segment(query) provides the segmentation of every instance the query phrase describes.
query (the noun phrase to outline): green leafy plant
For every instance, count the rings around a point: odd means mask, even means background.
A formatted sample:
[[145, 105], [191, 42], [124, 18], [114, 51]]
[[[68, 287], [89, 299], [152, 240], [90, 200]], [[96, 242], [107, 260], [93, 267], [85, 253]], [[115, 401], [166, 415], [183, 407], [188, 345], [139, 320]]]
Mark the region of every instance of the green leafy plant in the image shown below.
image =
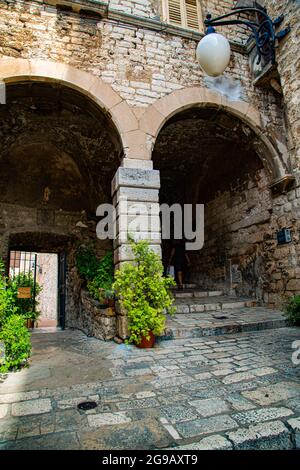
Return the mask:
[[93, 279], [87, 283], [87, 287], [92, 297], [101, 302], [105, 299], [105, 291], [111, 291], [114, 280], [114, 272], [113, 253], [110, 251], [99, 261], [96, 273]]
[[31, 353], [30, 333], [24, 324], [24, 316], [20, 315], [12, 315], [7, 318], [0, 332], [0, 340], [3, 341], [5, 350], [5, 357], [4, 361], [0, 366], [0, 372], [6, 372], [10, 370], [18, 369], [22, 366], [26, 365]]
[[113, 289], [106, 289], [105, 292], [105, 299], [109, 300], [113, 300], [115, 297], [115, 293]]
[[130, 334], [129, 341], [138, 344], [141, 342], [143, 336], [149, 339], [149, 332], [158, 335], [162, 333], [165, 327], [166, 313], [172, 314], [176, 311], [173, 306], [174, 300], [173, 296], [170, 291], [170, 288], [175, 285], [174, 279], [170, 277], [163, 277], [164, 268], [159, 257], [149, 246], [148, 242], [144, 241], [135, 242], [130, 240], [131, 245], [135, 258], [135, 263], [125, 263], [116, 273], [115, 277], [116, 279], [113, 286], [117, 295], [122, 309], [126, 311], [128, 317]]
[[96, 275], [99, 263], [98, 259], [95, 255], [94, 250], [90, 247], [80, 246], [76, 253], [76, 266], [79, 273], [81, 277], [87, 281], [93, 280]]
[[18, 309], [16, 305], [16, 295], [14, 290], [10, 285], [9, 287], [8, 281], [5, 275], [5, 269], [3, 261], [0, 258], [0, 330], [7, 319], [12, 315], [17, 313]]
[[[38, 282], [34, 283], [34, 278], [32, 272], [22, 273], [16, 275], [8, 280], [8, 286], [11, 290], [15, 299], [16, 313], [20, 315], [24, 315], [28, 318], [35, 320], [39, 317], [40, 313], [37, 308], [38, 304], [37, 298], [42, 289]], [[18, 291], [19, 287], [30, 287], [31, 291], [31, 297], [26, 299], [18, 298]]]
[[285, 315], [286, 315], [288, 319], [291, 324], [296, 326], [300, 326], [300, 295], [295, 295], [289, 299], [284, 308]]

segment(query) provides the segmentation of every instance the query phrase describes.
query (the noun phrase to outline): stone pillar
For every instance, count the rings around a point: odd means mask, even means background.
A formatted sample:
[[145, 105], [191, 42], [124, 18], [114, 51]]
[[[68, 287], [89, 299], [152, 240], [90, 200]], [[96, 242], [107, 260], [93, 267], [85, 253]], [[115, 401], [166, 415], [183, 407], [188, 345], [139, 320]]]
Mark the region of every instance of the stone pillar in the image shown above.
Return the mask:
[[[116, 210], [116, 230], [114, 242], [114, 255], [115, 269], [119, 269], [122, 263], [133, 261], [133, 254], [128, 241], [128, 233], [136, 240], [148, 240], [152, 249], [161, 256], [161, 233], [159, 211], [159, 198], [160, 178], [159, 171], [153, 170], [152, 161], [129, 159], [124, 159], [120, 168], [118, 169], [112, 182], [112, 191], [113, 203]], [[127, 321], [126, 317], [119, 307], [117, 309], [117, 327], [118, 335], [123, 339], [128, 336]]]

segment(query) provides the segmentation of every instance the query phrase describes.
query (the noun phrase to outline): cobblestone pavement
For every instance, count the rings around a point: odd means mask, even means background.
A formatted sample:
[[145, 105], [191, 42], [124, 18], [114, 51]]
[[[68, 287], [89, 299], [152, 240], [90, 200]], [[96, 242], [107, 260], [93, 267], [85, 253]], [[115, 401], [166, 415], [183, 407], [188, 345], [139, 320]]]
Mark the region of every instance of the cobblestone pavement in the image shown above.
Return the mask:
[[[158, 449], [175, 448], [179, 450], [190, 449], [281, 449], [300, 448], [300, 367], [292, 364], [293, 341], [300, 340], [300, 328], [282, 328], [280, 329], [213, 337], [195, 338], [161, 342], [152, 350], [142, 350], [135, 347], [102, 342], [76, 331], [38, 332], [33, 333], [33, 355], [30, 368], [0, 378], [0, 449]], [[94, 400], [99, 404], [95, 410], [79, 411], [76, 404], [85, 400]]]

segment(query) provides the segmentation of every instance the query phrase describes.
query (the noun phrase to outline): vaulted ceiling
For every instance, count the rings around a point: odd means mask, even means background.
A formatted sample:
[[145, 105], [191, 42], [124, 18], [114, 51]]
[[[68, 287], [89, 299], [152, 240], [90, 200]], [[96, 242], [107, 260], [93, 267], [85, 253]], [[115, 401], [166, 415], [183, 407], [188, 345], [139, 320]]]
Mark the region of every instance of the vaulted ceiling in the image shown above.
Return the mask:
[[93, 102], [76, 91], [60, 85], [39, 82], [11, 85], [7, 87], [7, 104], [0, 107], [0, 202], [14, 203], [29, 206], [46, 206], [50, 208], [78, 211], [83, 210], [93, 213], [99, 204], [110, 199], [110, 188], [112, 178], [119, 165], [121, 158], [121, 147], [117, 133], [109, 119]]
[[212, 199], [218, 192], [227, 190], [253, 176], [258, 169], [262, 168], [262, 163], [255, 151], [253, 144], [255, 136], [252, 130], [236, 117], [228, 114], [224, 111], [212, 108], [193, 108], [176, 115], [168, 121], [158, 136], [154, 149], [153, 158], [155, 168], [161, 170], [161, 200], [171, 203], [178, 202], [206, 202]]

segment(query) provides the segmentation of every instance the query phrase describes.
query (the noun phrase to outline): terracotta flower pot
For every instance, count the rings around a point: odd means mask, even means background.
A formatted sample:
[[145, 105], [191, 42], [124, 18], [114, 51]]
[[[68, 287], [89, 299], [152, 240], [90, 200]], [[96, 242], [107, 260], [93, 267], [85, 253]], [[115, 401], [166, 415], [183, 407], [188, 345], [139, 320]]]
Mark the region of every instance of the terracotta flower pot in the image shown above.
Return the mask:
[[151, 348], [153, 347], [155, 342], [155, 338], [154, 334], [151, 331], [147, 334], [149, 335], [149, 339], [148, 339], [144, 336], [143, 335], [139, 344], [136, 344], [137, 347], [142, 348]]
[[30, 329], [34, 328], [34, 320], [30, 319], [28, 319], [27, 318], [26, 323], [27, 328], [32, 328]]

